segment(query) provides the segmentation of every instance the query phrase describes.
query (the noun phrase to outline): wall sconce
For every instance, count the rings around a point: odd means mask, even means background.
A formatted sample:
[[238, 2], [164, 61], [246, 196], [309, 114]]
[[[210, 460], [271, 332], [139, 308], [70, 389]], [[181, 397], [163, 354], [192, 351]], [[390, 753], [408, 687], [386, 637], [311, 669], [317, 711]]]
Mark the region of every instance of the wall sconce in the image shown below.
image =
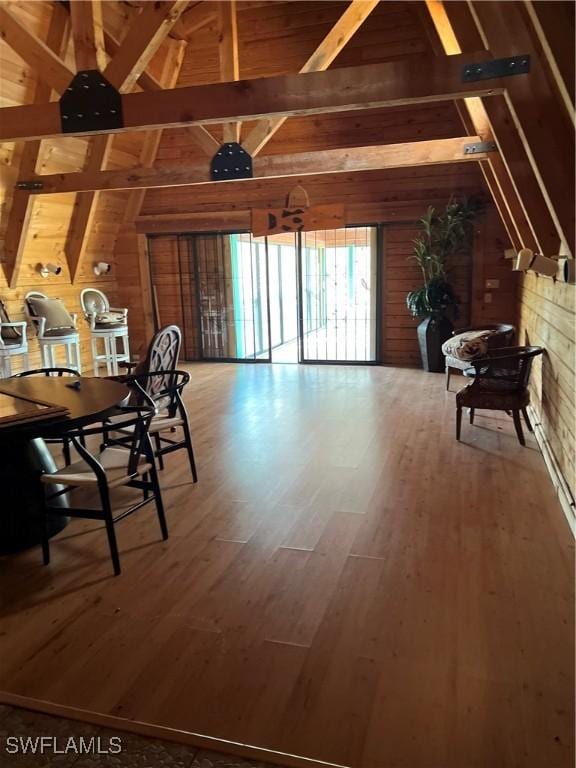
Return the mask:
[[51, 274], [58, 275], [62, 272], [62, 267], [58, 265], [50, 263], [44, 264], [39, 263], [36, 268], [41, 277], [46, 278]]
[[518, 251], [513, 267], [513, 271], [526, 271], [531, 270], [540, 275], [551, 277], [556, 277], [558, 272], [558, 258], [550, 258], [540, 254], [536, 254], [530, 249], [524, 248]]
[[94, 265], [93, 271], [96, 276], [100, 276], [106, 274], [107, 274], [111, 271], [112, 265], [106, 262], [99, 262]]

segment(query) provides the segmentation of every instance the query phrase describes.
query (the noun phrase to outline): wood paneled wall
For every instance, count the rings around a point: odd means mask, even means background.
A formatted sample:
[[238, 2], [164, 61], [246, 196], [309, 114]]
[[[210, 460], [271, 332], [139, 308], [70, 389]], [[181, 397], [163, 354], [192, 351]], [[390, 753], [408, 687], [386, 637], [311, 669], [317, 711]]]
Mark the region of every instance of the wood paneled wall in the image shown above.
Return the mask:
[[575, 378], [576, 374], [575, 343], [576, 317], [575, 313], [576, 287], [531, 273], [523, 275], [520, 291], [520, 342], [543, 346], [546, 354], [537, 360], [532, 373], [532, 404], [537, 413], [553, 456], [574, 497], [576, 493], [575, 447], [576, 443], [576, 397]]
[[[518, 275], [511, 271], [511, 263], [504, 258], [504, 251], [508, 246], [505, 233], [494, 207], [489, 205], [484, 215], [477, 223], [473, 254], [469, 257], [460, 257], [453, 265], [451, 281], [461, 300], [460, 315], [457, 325], [478, 324], [502, 321], [516, 322], [516, 294]], [[417, 319], [411, 317], [406, 306], [406, 293], [421, 283], [420, 270], [410, 258], [414, 241], [421, 231], [413, 217], [410, 223], [384, 222], [382, 280], [381, 348], [380, 355], [383, 363], [398, 365], [420, 365], [420, 358], [416, 334]], [[191, 292], [190, 263], [185, 243], [178, 248], [178, 237], [172, 233], [151, 238], [149, 245], [154, 265], [154, 281], [161, 324], [175, 323], [187, 328], [187, 359], [196, 359], [198, 352], [197, 324], [194, 291]], [[136, 269], [127, 272], [121, 295], [128, 306], [134, 305], [132, 317], [136, 318], [141, 301], [140, 292], [132, 287], [138, 273]], [[135, 243], [137, 236], [134, 232], [118, 261], [127, 265], [136, 255]], [[500, 281], [499, 287], [490, 291], [486, 288], [487, 279]], [[233, 231], [234, 227], [228, 227], [223, 216], [221, 229]], [[182, 286], [187, 291], [182, 304]], [[419, 213], [424, 213], [426, 209], [421, 207]], [[440, 207], [445, 201], [437, 201]]]
[[[24, 295], [31, 290], [38, 290], [50, 296], [62, 298], [70, 311], [78, 313], [83, 367], [86, 372], [92, 369], [88, 327], [81, 315], [79, 299], [82, 288], [92, 285], [106, 292], [115, 306], [119, 302], [117, 266], [114, 257], [117, 235], [123, 219], [127, 196], [125, 192], [107, 192], [99, 194], [87, 245], [87, 250], [76, 281], [72, 284], [65, 253], [65, 245], [75, 200], [75, 194], [33, 197], [30, 222], [24, 244], [22, 265], [16, 287], [10, 289], [0, 263], [0, 296], [5, 302], [13, 320], [24, 319]], [[0, 40], [0, 107], [31, 103], [37, 76], [4, 41]], [[71, 172], [81, 170], [87, 155], [89, 140], [76, 138], [60, 138], [42, 142], [36, 169], [40, 173]], [[23, 143], [4, 143], [0, 148], [0, 262], [4, 261], [4, 237], [9, 219], [13, 188], [18, 178], [18, 169]], [[45, 40], [56, 3], [22, 0], [9, 3], [10, 9], [31, 32]], [[107, 168], [119, 168], [137, 165], [144, 134], [118, 134], [114, 138]], [[104, 2], [105, 25], [121, 41], [135, 12], [114, 2]], [[51, 262], [63, 267], [61, 274], [43, 279], [38, 275], [37, 264]], [[111, 274], [100, 277], [94, 275], [93, 266], [98, 260], [112, 263]], [[31, 338], [31, 365], [40, 365], [39, 350], [32, 331], [28, 331]], [[75, 69], [72, 45], [68, 44], [65, 61], [71, 69]], [[152, 65], [155, 72], [160, 70], [166, 53], [160, 51]], [[16, 360], [13, 369], [19, 370]]]

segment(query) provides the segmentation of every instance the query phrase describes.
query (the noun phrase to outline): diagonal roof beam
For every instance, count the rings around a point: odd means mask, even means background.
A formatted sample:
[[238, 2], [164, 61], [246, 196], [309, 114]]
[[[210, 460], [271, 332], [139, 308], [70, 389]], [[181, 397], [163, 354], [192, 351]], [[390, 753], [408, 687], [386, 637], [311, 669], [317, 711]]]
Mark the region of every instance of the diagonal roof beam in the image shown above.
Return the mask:
[[[205, 127], [200, 125], [195, 125], [187, 128], [189, 134], [193, 140], [205, 155], [211, 158], [219, 148], [219, 143]], [[159, 81], [147, 71], [143, 71], [138, 80], [138, 85], [145, 91], [154, 91], [163, 90]], [[106, 48], [110, 55], [114, 55], [121, 46], [108, 31], [105, 31], [105, 38]]]
[[152, 3], [146, 3], [142, 11], [134, 21], [128, 33], [122, 43], [117, 53], [105, 69], [104, 76], [117, 89], [127, 93], [132, 89], [156, 52], [174, 25], [178, 20], [188, 4], [188, 0], [159, 0]]
[[177, 36], [187, 39], [195, 32], [212, 22], [216, 19], [218, 12], [218, 4], [213, 0], [202, 0], [198, 2], [191, 3], [189, 7], [183, 14], [174, 29]]
[[[523, 5], [515, 2], [480, 2], [468, 0], [468, 5], [479, 33], [496, 58], [515, 54], [531, 55], [531, 72], [529, 84], [521, 77], [509, 77], [504, 95], [507, 111], [520, 137], [524, 150], [561, 240], [572, 255], [576, 253], [574, 188], [575, 152], [573, 124], [562, 104], [561, 96], [550, 77], [545, 56]], [[561, 148], [552, 152], [551, 147]]]
[[[378, 0], [353, 0], [328, 34], [301, 68], [299, 73], [306, 73], [326, 70], [344, 48], [355, 33], [378, 4]], [[254, 157], [258, 154], [284, 123], [287, 118], [282, 117], [271, 120], [262, 120], [253, 128], [242, 143], [244, 148]]]
[[[508, 113], [502, 96], [485, 100], [474, 98], [464, 100], [463, 108], [467, 113], [463, 118], [465, 124], [469, 123], [471, 131], [480, 134], [484, 140], [496, 141], [501, 153], [488, 160], [484, 169], [487, 183], [498, 207], [513, 244], [546, 253], [558, 253], [558, 236], [518, 134]], [[427, 0], [426, 5], [446, 55], [460, 54], [465, 48], [473, 49], [483, 44], [466, 3], [446, 3], [441, 0]], [[511, 231], [510, 223], [516, 232]]]
[[[125, 92], [132, 89], [187, 5], [187, 0], [171, 0], [160, 2], [148, 3], [134, 20], [130, 29], [115, 55], [104, 71], [104, 76], [118, 90]], [[98, 195], [94, 190], [77, 195], [65, 247], [72, 282], [76, 280], [80, 272], [87, 248], [98, 201]], [[90, 173], [98, 172], [105, 166], [112, 147], [112, 135], [97, 135], [92, 142], [91, 150], [87, 159], [84, 171]]]
[[[27, 191], [15, 189], [11, 201], [7, 201], [3, 265], [7, 282], [11, 288], [16, 288], [22, 265], [26, 238], [34, 200]], [[69, 31], [68, 16], [59, 5], [54, 5], [46, 40], [46, 46], [57, 55], [65, 50]], [[26, 178], [35, 173], [42, 141], [26, 142], [21, 153], [17, 175]], [[34, 102], [41, 105], [50, 99], [52, 88], [43, 81], [38, 80], [35, 87]]]
[[[165, 84], [165, 88], [172, 88], [176, 85], [183, 61], [187, 43], [183, 40], [168, 40], [170, 46], [165, 60], [161, 77], [161, 82]], [[140, 166], [145, 167], [153, 167], [157, 155], [163, 133], [162, 129], [146, 132], [140, 154]], [[140, 189], [131, 191], [124, 213], [124, 222], [131, 223], [140, 213], [146, 190]], [[200, 125], [195, 127], [204, 130]]]
[[28, 31], [25, 27], [9, 9], [6, 3], [0, 3], [0, 37], [32, 68], [36, 76], [49, 86], [60, 94], [63, 93], [73, 78], [74, 74], [64, 63], [61, 57], [44, 42]]

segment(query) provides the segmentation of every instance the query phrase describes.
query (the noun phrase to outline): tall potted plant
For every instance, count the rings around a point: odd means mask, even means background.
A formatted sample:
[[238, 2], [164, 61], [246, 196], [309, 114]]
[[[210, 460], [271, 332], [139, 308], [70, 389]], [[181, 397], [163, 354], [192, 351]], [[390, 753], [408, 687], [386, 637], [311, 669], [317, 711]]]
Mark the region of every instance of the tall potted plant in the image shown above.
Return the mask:
[[463, 202], [450, 201], [443, 212], [438, 212], [431, 206], [420, 221], [424, 233], [414, 241], [414, 252], [411, 258], [416, 261], [422, 273], [423, 285], [407, 294], [407, 305], [413, 317], [424, 317], [417, 330], [423, 368], [428, 371], [440, 372], [444, 370], [444, 359], [441, 348], [443, 343], [449, 338], [453, 330], [451, 319], [457, 319], [460, 301], [449, 282], [450, 259], [458, 255], [471, 254], [473, 237], [473, 222], [483, 209], [483, 202], [477, 199]]

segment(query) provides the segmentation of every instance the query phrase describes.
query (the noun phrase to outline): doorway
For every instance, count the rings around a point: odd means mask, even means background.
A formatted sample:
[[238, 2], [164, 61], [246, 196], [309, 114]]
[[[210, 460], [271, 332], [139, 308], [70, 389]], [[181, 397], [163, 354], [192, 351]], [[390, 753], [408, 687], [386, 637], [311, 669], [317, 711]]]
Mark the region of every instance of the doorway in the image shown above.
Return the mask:
[[378, 230], [374, 225], [323, 231], [280, 234], [256, 239], [249, 233], [179, 236], [179, 251], [185, 250], [188, 262], [186, 270], [180, 270], [182, 285], [182, 302], [189, 305], [182, 314], [196, 324], [200, 360], [290, 363], [369, 363], [377, 361], [378, 267]]

